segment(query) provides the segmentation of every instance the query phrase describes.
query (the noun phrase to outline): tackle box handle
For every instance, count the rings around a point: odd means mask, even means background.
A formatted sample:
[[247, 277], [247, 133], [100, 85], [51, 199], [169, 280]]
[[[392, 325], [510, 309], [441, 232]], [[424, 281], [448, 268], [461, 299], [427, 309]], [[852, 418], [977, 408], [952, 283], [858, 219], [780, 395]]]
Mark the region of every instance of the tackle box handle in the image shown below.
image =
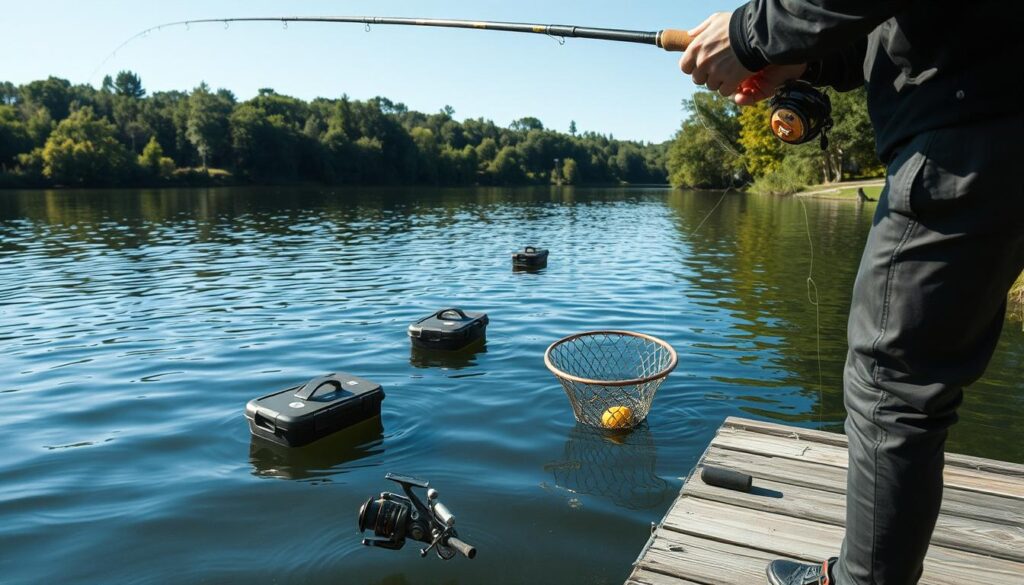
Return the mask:
[[449, 309], [444, 309], [436, 313], [435, 316], [437, 318], [443, 320], [443, 315], [446, 313], [453, 312], [459, 315], [461, 319], [470, 319], [467, 315], [462, 309], [456, 308], [447, 308]]
[[311, 399], [318, 389], [326, 385], [330, 385], [334, 387], [334, 391], [341, 390], [342, 386], [341, 382], [335, 378], [334, 373], [319, 377], [308, 382], [299, 390], [295, 394], [296, 397], [305, 400]]
[[525, 253], [536, 253], [536, 248], [532, 246], [527, 246], [523, 249]]

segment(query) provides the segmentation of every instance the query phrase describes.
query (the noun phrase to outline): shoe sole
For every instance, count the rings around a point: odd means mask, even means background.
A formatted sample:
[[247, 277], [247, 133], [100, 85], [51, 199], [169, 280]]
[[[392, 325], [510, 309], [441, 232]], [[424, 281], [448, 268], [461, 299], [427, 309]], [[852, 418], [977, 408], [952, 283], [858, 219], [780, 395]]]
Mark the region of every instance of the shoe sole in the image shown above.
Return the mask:
[[766, 576], [768, 584], [769, 585], [784, 585], [773, 578], [771, 573], [766, 569]]

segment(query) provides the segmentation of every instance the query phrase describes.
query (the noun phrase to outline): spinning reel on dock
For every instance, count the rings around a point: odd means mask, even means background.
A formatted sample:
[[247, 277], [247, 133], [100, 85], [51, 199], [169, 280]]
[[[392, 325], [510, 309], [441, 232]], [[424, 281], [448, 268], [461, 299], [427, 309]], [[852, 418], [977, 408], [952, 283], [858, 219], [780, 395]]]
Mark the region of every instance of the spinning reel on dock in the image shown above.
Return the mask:
[[[401, 485], [405, 495], [383, 491], [377, 498], [370, 497], [359, 510], [358, 524], [361, 532], [371, 529], [378, 538], [363, 539], [362, 543], [367, 546], [398, 550], [404, 546], [407, 538], [429, 544], [420, 550], [420, 556], [425, 557], [432, 549], [442, 560], [450, 560], [460, 553], [470, 559], [476, 557], [476, 549], [458, 538], [454, 527], [455, 517], [446, 506], [439, 501], [437, 490], [429, 488], [429, 483], [415, 478], [388, 473], [385, 478]], [[413, 491], [413, 487], [427, 490], [425, 504]]]

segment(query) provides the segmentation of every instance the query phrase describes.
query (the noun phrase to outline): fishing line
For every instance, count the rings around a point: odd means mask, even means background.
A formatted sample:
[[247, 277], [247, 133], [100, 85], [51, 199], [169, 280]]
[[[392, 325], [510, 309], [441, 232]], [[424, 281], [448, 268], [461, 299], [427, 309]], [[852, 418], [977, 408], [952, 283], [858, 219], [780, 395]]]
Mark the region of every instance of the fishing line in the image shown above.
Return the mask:
[[[700, 104], [698, 100], [694, 98], [693, 102], [694, 106], [694, 110], [697, 115], [698, 119], [706, 130], [711, 133], [713, 139], [723, 148], [738, 158], [742, 158], [742, 154], [739, 152], [723, 138], [719, 132], [708, 125], [700, 111]], [[746, 185], [750, 185], [749, 181]]]
[[[734, 156], [741, 157], [740, 153], [734, 149], [713, 129], [708, 125], [700, 111], [700, 104], [695, 98], [693, 101], [694, 106], [694, 110], [703, 127], [710, 133], [713, 139], [723, 148], [728, 149]], [[706, 215], [691, 233], [691, 235], [695, 235], [699, 230], [710, 218], [718, 208], [724, 201], [729, 192], [733, 189], [731, 183], [724, 191], [718, 201]], [[743, 187], [749, 185], [748, 181]]]
[[[735, 156], [739, 157], [741, 155], [734, 149], [713, 129], [708, 125], [700, 111], [700, 102], [695, 98], [692, 102], [694, 105], [694, 111], [702, 125], [711, 135], [714, 141], [718, 143], [723, 148], [727, 149]], [[710, 218], [718, 208], [724, 201], [729, 192], [733, 189], [731, 183], [724, 191], [717, 202], [690, 234], [695, 235], [699, 230]]]
[[728, 194], [732, 189], [731, 185], [730, 187], [726, 188], [717, 202], [712, 208], [705, 216], [699, 224], [692, 230], [691, 235], [695, 235], [714, 213], [723, 202]]
[[[819, 427], [823, 422], [824, 410], [823, 387], [823, 377], [821, 353], [820, 303], [817, 286], [813, 276], [814, 270], [815, 253], [811, 228], [807, 208], [803, 198], [797, 197], [803, 212], [808, 243], [810, 260], [806, 282], [808, 302], [815, 308], [815, 327], [816, 357], [818, 376], [818, 417]], [[738, 158], [742, 158], [742, 154], [730, 145], [721, 134], [707, 123], [701, 111], [701, 105], [698, 99], [693, 99], [694, 110], [700, 123], [711, 135], [714, 141], [721, 147]], [[693, 232], [695, 234], [722, 202], [729, 191], [730, 187], [711, 211], [697, 227]], [[749, 181], [743, 186], [750, 186]]]
[[808, 273], [806, 280], [808, 302], [814, 306], [816, 322], [816, 353], [818, 376], [819, 418], [819, 427], [822, 423], [824, 411], [823, 388], [823, 381], [821, 357], [820, 314], [820, 306], [817, 287], [813, 277], [814, 263], [814, 249], [808, 213], [806, 205], [802, 198], [798, 197], [803, 212], [810, 253], [810, 259]]

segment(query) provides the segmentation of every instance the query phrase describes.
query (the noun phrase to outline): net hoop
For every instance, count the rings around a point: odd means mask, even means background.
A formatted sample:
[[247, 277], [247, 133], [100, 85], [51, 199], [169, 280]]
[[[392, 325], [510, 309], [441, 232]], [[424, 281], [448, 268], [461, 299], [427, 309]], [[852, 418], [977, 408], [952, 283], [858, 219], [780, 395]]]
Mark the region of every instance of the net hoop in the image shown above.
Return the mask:
[[[645, 384], [665, 377], [675, 369], [678, 363], [678, 355], [672, 346], [659, 338], [649, 335], [635, 332], [620, 330], [596, 330], [570, 335], [552, 343], [545, 352], [544, 357], [545, 365], [556, 377], [573, 382], [590, 386], [600, 386], [621, 387]], [[568, 373], [555, 366], [551, 358], [552, 351], [563, 344], [571, 342], [581, 338], [600, 335], [607, 336], [623, 336], [639, 338], [656, 344], [668, 352], [670, 356], [670, 360], [667, 366], [655, 373], [645, 377], [625, 380], [601, 380], [578, 377]]]

